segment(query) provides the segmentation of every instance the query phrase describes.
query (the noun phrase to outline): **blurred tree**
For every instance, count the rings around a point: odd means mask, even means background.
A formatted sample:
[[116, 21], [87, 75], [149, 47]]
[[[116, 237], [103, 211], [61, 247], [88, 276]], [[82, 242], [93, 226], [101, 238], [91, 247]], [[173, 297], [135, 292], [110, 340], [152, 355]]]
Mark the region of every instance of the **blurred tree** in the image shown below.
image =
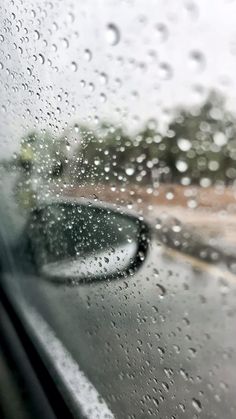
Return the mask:
[[161, 140], [161, 136], [157, 132], [153, 121], [149, 121], [141, 132], [132, 136], [128, 135], [122, 128], [114, 126], [108, 123], [103, 123], [96, 133], [84, 127], [80, 129], [82, 139], [76, 153], [77, 157], [77, 164], [75, 172], [77, 181], [81, 182], [103, 182], [127, 184], [132, 183], [148, 184], [152, 181], [153, 169], [158, 162], [158, 145]]
[[21, 206], [26, 208], [32, 206], [36, 198], [41, 192], [45, 194], [46, 189], [52, 180], [59, 177], [62, 177], [65, 165], [65, 145], [63, 141], [59, 142], [54, 139], [51, 134], [47, 132], [41, 133], [33, 131], [21, 139], [20, 150], [15, 160], [15, 165], [19, 172], [15, 188], [17, 199]]
[[206, 186], [219, 181], [226, 183], [233, 182], [236, 178], [235, 160], [236, 158], [236, 124], [234, 115], [226, 110], [224, 98], [215, 92], [211, 92], [204, 104], [201, 107], [188, 110], [184, 109], [179, 109], [176, 116], [170, 124], [166, 135], [162, 141], [168, 151], [166, 158], [166, 163], [170, 170], [172, 182], [195, 183]]
[[234, 115], [226, 109], [224, 98], [216, 92], [211, 92], [206, 100], [201, 106], [189, 109], [178, 108], [164, 136], [159, 133], [157, 121], [151, 118], [140, 132], [135, 135], [128, 135], [123, 128], [115, 126], [108, 122], [102, 123], [95, 131], [85, 125], [73, 124], [58, 138], [53, 137], [49, 132], [31, 132], [22, 139], [19, 153], [16, 159], [16, 165], [20, 172], [16, 188], [23, 196], [27, 206], [40, 191], [45, 195], [46, 188], [50, 190], [52, 183], [58, 180], [72, 184], [118, 183], [126, 186], [134, 184], [158, 186], [160, 182], [188, 184], [199, 184], [205, 187], [220, 181], [229, 184], [236, 180], [236, 123]]
[[77, 163], [75, 173], [77, 181], [88, 182], [103, 182], [124, 181], [126, 180], [125, 173], [126, 165], [130, 163], [133, 149], [131, 140], [127, 134], [120, 128], [115, 128], [111, 125], [104, 122], [96, 133], [90, 129], [84, 127], [80, 127], [81, 142], [76, 151], [76, 161]]
[[195, 183], [206, 186], [219, 181], [229, 183], [235, 180], [236, 176], [235, 162], [236, 154], [236, 126], [235, 117], [226, 109], [223, 97], [215, 92], [211, 92], [202, 106], [188, 110], [181, 108], [176, 110], [176, 114], [171, 122], [165, 136], [161, 135], [158, 131], [157, 121], [150, 119], [141, 131], [135, 135], [129, 136], [121, 127], [115, 127], [106, 121], [95, 132], [88, 127], [75, 124], [79, 138], [78, 145], [74, 148], [68, 164], [67, 177], [71, 181], [84, 183], [89, 182], [97, 183], [116, 182], [127, 184], [132, 183], [139, 183], [145, 185], [152, 185], [159, 182], [188, 184]]

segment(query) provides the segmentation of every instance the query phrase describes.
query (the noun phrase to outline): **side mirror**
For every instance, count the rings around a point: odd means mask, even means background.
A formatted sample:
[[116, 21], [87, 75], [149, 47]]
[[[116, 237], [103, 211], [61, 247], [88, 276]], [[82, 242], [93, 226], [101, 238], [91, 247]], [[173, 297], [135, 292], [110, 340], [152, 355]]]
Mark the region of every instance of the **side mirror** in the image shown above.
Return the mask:
[[34, 257], [38, 272], [49, 279], [62, 283], [69, 282], [73, 283], [86, 282], [103, 279], [113, 279], [131, 274], [142, 264], [148, 251], [149, 237], [149, 228], [145, 223], [134, 216], [115, 209], [97, 205], [85, 201], [81, 202], [55, 202], [32, 211], [27, 227], [27, 234]]

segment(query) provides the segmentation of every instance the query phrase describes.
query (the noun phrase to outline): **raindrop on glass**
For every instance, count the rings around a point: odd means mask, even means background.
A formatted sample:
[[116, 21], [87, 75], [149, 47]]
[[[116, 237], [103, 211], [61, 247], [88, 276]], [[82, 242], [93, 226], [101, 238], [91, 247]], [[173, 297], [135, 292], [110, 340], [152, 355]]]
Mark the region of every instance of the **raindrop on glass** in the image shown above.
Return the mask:
[[106, 32], [106, 39], [108, 43], [109, 44], [113, 46], [117, 45], [119, 43], [120, 39], [120, 32], [118, 28], [115, 24], [111, 23], [107, 25]]
[[76, 62], [74, 61], [72, 62], [71, 63], [71, 70], [74, 72], [76, 72], [78, 67]]
[[203, 54], [199, 51], [195, 50], [190, 53], [190, 67], [191, 67], [193, 71], [198, 72], [202, 71], [204, 69], [205, 65], [205, 59]]
[[39, 56], [39, 60], [41, 64], [44, 64], [45, 60], [44, 56], [40, 53]]
[[40, 39], [40, 35], [39, 31], [35, 30], [34, 32], [34, 36], [35, 40], [39, 40]]
[[85, 49], [84, 53], [84, 57], [86, 61], [91, 61], [92, 57], [92, 54], [90, 50], [89, 49]]
[[125, 172], [127, 176], [132, 176], [134, 174], [135, 170], [133, 166], [130, 165], [125, 168]]
[[172, 69], [168, 63], [160, 63], [159, 68], [159, 77], [163, 80], [167, 80], [171, 78], [172, 76]]
[[201, 402], [197, 399], [193, 398], [192, 401], [192, 405], [197, 412], [200, 413], [202, 410]]
[[166, 25], [162, 23], [160, 23], [156, 25], [156, 28], [155, 26], [157, 32], [158, 38], [161, 42], [165, 41], [168, 37], [168, 30]]
[[161, 284], [157, 283], [156, 285], [158, 290], [158, 294], [160, 298], [164, 298], [165, 294], [166, 294], [166, 290]]

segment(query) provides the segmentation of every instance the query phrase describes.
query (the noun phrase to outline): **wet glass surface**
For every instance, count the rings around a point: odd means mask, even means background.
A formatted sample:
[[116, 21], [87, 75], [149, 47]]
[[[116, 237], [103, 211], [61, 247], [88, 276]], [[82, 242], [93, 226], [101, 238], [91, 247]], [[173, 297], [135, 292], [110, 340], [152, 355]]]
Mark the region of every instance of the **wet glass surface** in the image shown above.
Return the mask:
[[214, 4], [201, 0], [156, 1], [116, 0], [98, 1], [6, 1], [0, 5], [0, 155], [0, 255], [3, 267], [2, 283], [44, 359], [73, 408], [76, 417], [79, 408], [89, 418], [145, 419], [149, 418], [235, 418], [236, 354], [235, 350], [236, 246], [236, 134], [235, 23], [236, 3], [232, 0], [216, 0]]

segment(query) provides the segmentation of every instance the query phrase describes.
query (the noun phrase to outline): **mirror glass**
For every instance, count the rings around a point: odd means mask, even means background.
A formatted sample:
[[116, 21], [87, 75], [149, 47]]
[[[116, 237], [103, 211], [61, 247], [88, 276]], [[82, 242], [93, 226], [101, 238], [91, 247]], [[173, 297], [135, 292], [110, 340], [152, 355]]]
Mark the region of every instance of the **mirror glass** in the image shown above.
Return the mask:
[[55, 203], [33, 211], [27, 230], [36, 263], [40, 273], [49, 278], [61, 281], [70, 280], [87, 280], [102, 277], [119, 275], [134, 267], [139, 252], [140, 240], [140, 235], [142, 228], [141, 222], [137, 218], [108, 209], [94, 206], [90, 204]]

